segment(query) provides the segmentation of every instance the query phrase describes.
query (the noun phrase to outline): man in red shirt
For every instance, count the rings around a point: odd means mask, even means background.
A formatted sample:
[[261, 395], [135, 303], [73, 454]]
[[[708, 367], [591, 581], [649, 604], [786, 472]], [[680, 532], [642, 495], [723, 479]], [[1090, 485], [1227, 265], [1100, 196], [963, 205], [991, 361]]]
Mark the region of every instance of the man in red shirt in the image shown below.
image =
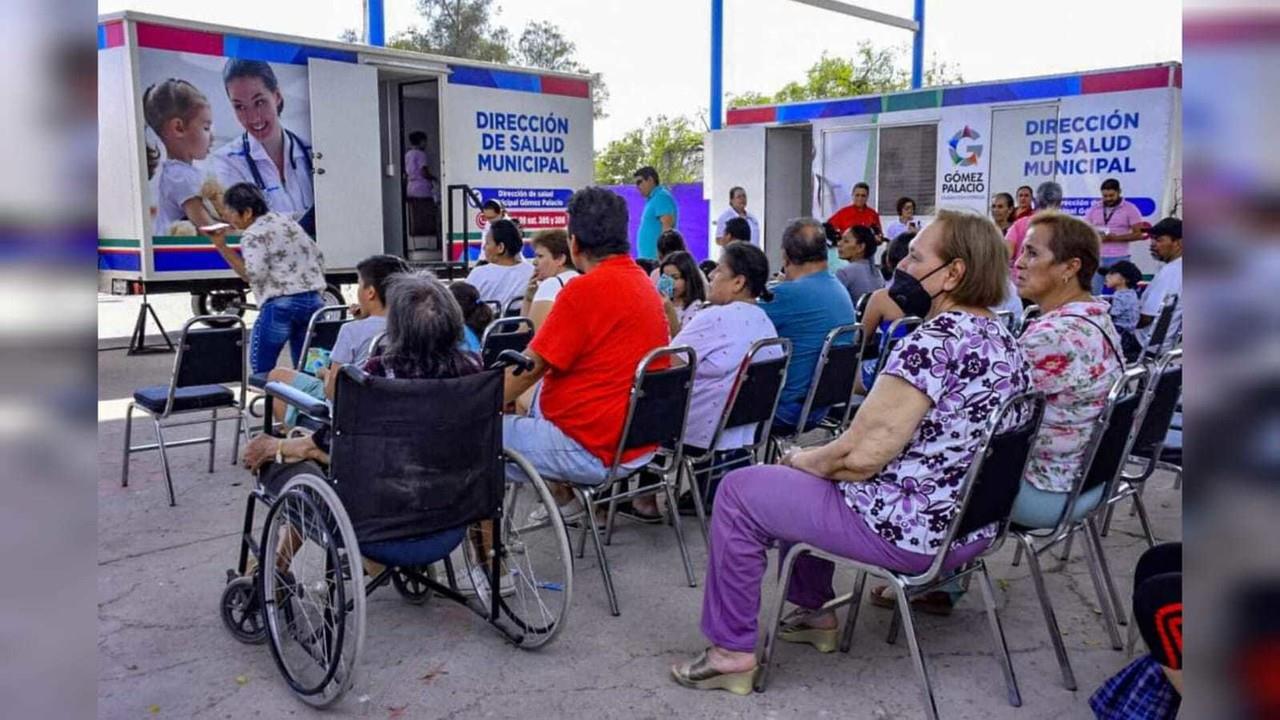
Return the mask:
[[828, 222], [842, 236], [851, 226], [860, 225], [871, 228], [877, 236], [883, 236], [881, 220], [877, 211], [867, 205], [870, 189], [868, 184], [864, 182], [859, 182], [854, 185], [852, 193], [852, 204], [844, 207], [831, 216]]
[[[574, 263], [584, 274], [564, 286], [525, 354], [533, 360], [533, 370], [517, 375], [509, 372], [505, 384], [505, 401], [512, 402], [541, 379], [529, 416], [507, 415], [503, 418], [504, 445], [524, 456], [545, 479], [594, 486], [605, 481], [619, 443], [636, 368], [645, 355], [668, 342], [668, 328], [662, 300], [646, 273], [630, 257], [627, 208], [624, 199], [605, 188], [589, 187], [574, 193], [568, 204], [569, 249]], [[639, 468], [651, 459], [656, 447], [625, 451], [622, 458], [624, 468]], [[561, 512], [570, 519], [582, 510], [567, 488], [553, 486], [563, 506]], [[520, 472], [509, 465], [509, 480], [520, 481]]]

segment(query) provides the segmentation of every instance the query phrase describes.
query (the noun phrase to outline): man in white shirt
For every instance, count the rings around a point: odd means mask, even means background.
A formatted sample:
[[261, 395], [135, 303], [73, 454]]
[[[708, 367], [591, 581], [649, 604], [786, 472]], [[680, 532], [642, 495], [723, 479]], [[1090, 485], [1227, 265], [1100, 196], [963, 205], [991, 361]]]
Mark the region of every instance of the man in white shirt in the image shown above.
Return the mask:
[[469, 274], [466, 281], [477, 289], [482, 301], [498, 301], [504, 310], [511, 301], [522, 298], [534, 270], [533, 265], [523, 260], [523, 237], [519, 228], [512, 220], [500, 219], [491, 223], [485, 238], [483, 250], [487, 264], [475, 267]]
[[1149, 343], [1151, 333], [1166, 295], [1179, 295], [1179, 302], [1174, 308], [1164, 347], [1168, 347], [1181, 330], [1182, 308], [1182, 220], [1171, 217], [1161, 220], [1148, 231], [1151, 255], [1157, 260], [1166, 263], [1149, 284], [1142, 295], [1138, 328], [1135, 334], [1144, 347]]
[[746, 210], [747, 198], [745, 191], [742, 187], [736, 186], [730, 190], [729, 208], [718, 217], [715, 237], [718, 239], [724, 237], [726, 233], [726, 223], [731, 219], [737, 217], [745, 219], [750, 227], [750, 241], [758, 247], [762, 246], [762, 238], [760, 226], [758, 219]]

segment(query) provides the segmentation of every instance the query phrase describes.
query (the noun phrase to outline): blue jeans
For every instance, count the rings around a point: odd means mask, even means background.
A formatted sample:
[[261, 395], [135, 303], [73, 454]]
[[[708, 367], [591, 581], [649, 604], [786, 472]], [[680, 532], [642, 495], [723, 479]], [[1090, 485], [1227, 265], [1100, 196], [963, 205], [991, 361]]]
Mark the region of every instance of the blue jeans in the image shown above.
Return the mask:
[[250, 344], [250, 356], [252, 373], [268, 372], [276, 366], [281, 349], [288, 342], [294, 367], [297, 366], [311, 316], [325, 305], [318, 291], [308, 292], [270, 298], [260, 306], [258, 317], [253, 327]]
[[[1105, 275], [1095, 273], [1092, 279], [1092, 294], [1096, 296], [1103, 294]], [[1113, 257], [1104, 257], [1100, 258], [1100, 268], [1106, 268], [1119, 261], [1129, 261], [1132, 256], [1129, 255]]]

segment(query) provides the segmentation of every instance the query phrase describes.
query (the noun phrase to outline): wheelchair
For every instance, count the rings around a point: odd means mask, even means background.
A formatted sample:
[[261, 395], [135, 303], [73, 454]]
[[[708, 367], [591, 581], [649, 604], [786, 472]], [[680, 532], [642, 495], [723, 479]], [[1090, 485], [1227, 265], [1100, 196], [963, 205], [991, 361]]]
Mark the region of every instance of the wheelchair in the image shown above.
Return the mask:
[[[235, 639], [252, 645], [268, 641], [274, 661], [292, 692], [307, 704], [323, 708], [339, 699], [353, 684], [364, 641], [366, 596], [389, 582], [408, 603], [423, 604], [436, 595], [467, 606], [519, 648], [533, 650], [551, 643], [564, 628], [572, 600], [573, 570], [567, 531], [545, 482], [523, 457], [503, 448], [501, 419], [504, 366], [515, 365], [518, 373], [530, 366], [527, 357], [506, 351], [495, 365], [477, 374], [451, 379], [411, 380], [374, 377], [348, 365], [339, 372], [332, 408], [280, 382], [266, 385], [265, 433], [273, 434], [271, 403], [284, 400], [330, 430], [330, 468], [307, 462], [264, 468], [247, 499], [237, 568], [230, 570], [220, 604], [221, 619]], [[459, 548], [475, 590], [470, 598], [459, 589], [451, 553]], [[526, 481], [509, 483], [503, 474], [509, 464], [518, 467]], [[255, 508], [265, 507], [265, 521], [255, 533]], [[546, 519], [536, 523], [528, 519], [541, 504]], [[486, 577], [489, 593], [476, 580], [476, 568]]]

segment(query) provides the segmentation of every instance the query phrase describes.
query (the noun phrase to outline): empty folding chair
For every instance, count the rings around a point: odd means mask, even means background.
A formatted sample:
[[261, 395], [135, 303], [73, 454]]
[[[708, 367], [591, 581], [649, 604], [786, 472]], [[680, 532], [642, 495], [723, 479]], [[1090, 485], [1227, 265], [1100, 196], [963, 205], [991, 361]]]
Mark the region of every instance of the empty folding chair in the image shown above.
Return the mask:
[[[171, 377], [168, 384], [150, 386], [137, 389], [126, 409], [121, 486], [128, 487], [130, 456], [134, 453], [159, 449], [171, 507], [176, 503], [167, 449], [173, 447], [200, 444], [209, 444], [208, 471], [213, 472], [218, 421], [236, 420], [232, 457], [233, 464], [237, 459], [240, 435], [247, 432], [246, 404], [247, 334], [242, 319], [225, 316], [197, 316], [187, 321], [183, 327]], [[152, 416], [157, 438], [156, 444], [131, 446], [132, 415], [135, 407]], [[164, 429], [209, 423], [210, 436], [166, 442]], [[168, 423], [171, 418], [208, 413], [208, 417]], [[216, 321], [218, 327], [196, 327], [207, 320]], [[218, 410], [232, 408], [234, 414], [219, 417]], [[226, 384], [239, 383], [238, 397]]]
[[522, 354], [535, 335], [535, 329], [531, 319], [523, 317], [497, 318], [486, 327], [481, 340], [481, 352], [483, 364], [487, 367], [495, 364], [503, 351], [512, 350]]
[[[1154, 546], [1156, 541], [1142, 497], [1144, 484], [1162, 464], [1161, 458], [1166, 437], [1170, 428], [1182, 390], [1182, 348], [1175, 348], [1159, 359], [1151, 370], [1151, 379], [1148, 383], [1142, 422], [1129, 457], [1129, 462], [1135, 462], [1141, 466], [1136, 473], [1122, 473], [1116, 491], [1107, 501], [1107, 507], [1101, 533], [1104, 538], [1109, 531], [1116, 504], [1127, 498], [1132, 498], [1134, 510], [1138, 516], [1148, 544]], [[1181, 468], [1174, 466], [1180, 474]]]
[[1106, 629], [1115, 650], [1122, 647], [1117, 625], [1125, 623], [1123, 607], [1108, 566], [1098, 533], [1098, 517], [1107, 506], [1102, 500], [1092, 507], [1077, 510], [1078, 498], [1099, 488], [1098, 496], [1105, 499], [1112, 494], [1141, 422], [1145, 381], [1149, 375], [1144, 367], [1129, 368], [1111, 387], [1103, 410], [1094, 423], [1080, 473], [1073, 480], [1071, 492], [1056, 525], [1049, 528], [1034, 528], [1013, 524], [1011, 534], [1019, 543], [1013, 563], [1017, 565], [1021, 556], [1025, 553], [1066, 689], [1075, 690], [1077, 686], [1040, 566], [1039, 557], [1078, 533], [1084, 536], [1089, 568]]
[[[696, 581], [685, 541], [675, 498], [675, 481], [683, 462], [683, 440], [696, 363], [696, 353], [687, 346], [657, 348], [646, 355], [637, 366], [620, 439], [605, 480], [597, 485], [575, 484], [572, 478], [551, 478], [568, 483], [579, 496], [586, 511], [582, 521], [588, 526], [579, 539], [578, 557], [584, 554], [587, 533], [591, 535], [601, 569], [611, 612], [615, 616], [620, 614], [615, 590], [604, 546], [611, 537], [617, 502], [657, 491], [664, 493], [689, 585], [695, 587]], [[653, 459], [644, 466], [628, 468], [622, 464], [625, 451], [654, 445], [660, 447]], [[646, 469], [656, 472], [663, 478], [657, 489], [652, 485], [625, 490], [624, 483]], [[595, 520], [595, 508], [606, 503], [610, 506], [606, 526], [607, 537], [603, 539]], [[684, 361], [664, 369], [654, 368], [675, 359]]]
[[[888, 580], [897, 593], [899, 613], [922, 690], [927, 716], [936, 720], [939, 711], [915, 628], [910, 598], [936, 589], [947, 582], [973, 574], [978, 575], [997, 660], [1006, 681], [1010, 705], [1020, 706], [1021, 700], [984, 559], [1001, 547], [1009, 525], [1009, 518], [1029, 453], [1044, 412], [1044, 394], [1030, 391], [1010, 399], [992, 418], [964, 479], [959, 507], [929, 568], [922, 574], [914, 575], [834, 555], [807, 543], [794, 544], [781, 560], [780, 587], [769, 612], [765, 639], [759, 654], [755, 688], [761, 692], [765, 689], [792, 571], [799, 557], [809, 554], [856, 570], [853, 592], [826, 602], [822, 611], [850, 605], [839, 645], [841, 652], [849, 652], [860, 608], [867, 574]], [[993, 524], [997, 530], [986, 549], [971, 561], [955, 568], [949, 558], [956, 540]]]
[[[757, 341], [749, 349], [741, 364], [720, 418], [707, 448], [685, 447], [683, 472], [689, 483], [704, 541], [707, 537], [706, 504], [709, 500], [713, 479], [732, 469], [747, 466], [756, 462], [760, 449], [768, 443], [769, 432], [781, 395], [791, 354], [791, 340], [784, 338], [770, 338]], [[738, 457], [717, 462], [717, 448], [727, 430], [756, 425], [754, 440], [741, 448], [742, 452]], [[776, 354], [776, 358], [763, 358], [765, 354]]]
[[[827, 335], [814, 368], [813, 378], [802, 406], [797, 427], [788, 432], [778, 432], [775, 426], [769, 440], [768, 458], [774, 460], [782, 455], [786, 449], [797, 443], [801, 435], [820, 426], [829, 432], [837, 434], [847, 427], [855, 406], [854, 395], [859, 368], [858, 362], [862, 343], [861, 327], [850, 324], [835, 327]], [[836, 417], [829, 416], [809, 425], [809, 415], [815, 408], [831, 408]]]

